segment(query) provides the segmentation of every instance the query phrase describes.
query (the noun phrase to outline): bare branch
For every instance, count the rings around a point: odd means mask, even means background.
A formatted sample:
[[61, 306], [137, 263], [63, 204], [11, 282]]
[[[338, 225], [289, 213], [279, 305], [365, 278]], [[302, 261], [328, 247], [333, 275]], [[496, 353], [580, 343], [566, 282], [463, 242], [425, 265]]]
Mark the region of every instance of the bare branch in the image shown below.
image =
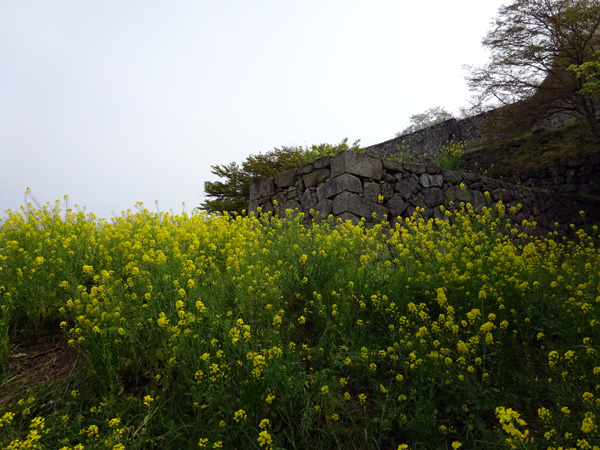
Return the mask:
[[530, 107], [537, 114], [543, 112], [568, 111], [581, 117], [594, 118], [594, 113], [590, 115], [589, 106], [598, 104], [581, 89], [582, 81], [573, 71], [565, 70], [572, 65], [580, 65], [592, 59], [595, 51], [600, 48], [600, 0], [514, 0], [510, 5], [500, 7], [492, 29], [487, 33], [481, 43], [491, 51], [490, 61], [482, 67], [469, 67], [468, 85], [480, 105], [509, 104], [517, 102], [523, 107]]

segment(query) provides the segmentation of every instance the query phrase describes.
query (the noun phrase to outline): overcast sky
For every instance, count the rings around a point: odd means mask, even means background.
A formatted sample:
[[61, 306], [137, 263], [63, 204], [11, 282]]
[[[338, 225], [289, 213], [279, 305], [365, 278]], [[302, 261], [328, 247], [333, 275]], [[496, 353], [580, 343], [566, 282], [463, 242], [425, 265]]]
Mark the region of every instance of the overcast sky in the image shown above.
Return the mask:
[[139, 200], [153, 211], [157, 200], [162, 211], [189, 212], [203, 200], [203, 181], [218, 179], [210, 173], [211, 165], [243, 161], [248, 155], [269, 151], [275, 147], [360, 140], [364, 146], [385, 141], [409, 124], [409, 116], [439, 105], [455, 113], [469, 98], [462, 65], [485, 63], [487, 56], [480, 43], [503, 1], [497, 0], [303, 0], [181, 0], [177, 1], [125, 0], [0, 0], [0, 218], [23, 205], [27, 186], [41, 204], [69, 195], [70, 201], [106, 219], [132, 208]]

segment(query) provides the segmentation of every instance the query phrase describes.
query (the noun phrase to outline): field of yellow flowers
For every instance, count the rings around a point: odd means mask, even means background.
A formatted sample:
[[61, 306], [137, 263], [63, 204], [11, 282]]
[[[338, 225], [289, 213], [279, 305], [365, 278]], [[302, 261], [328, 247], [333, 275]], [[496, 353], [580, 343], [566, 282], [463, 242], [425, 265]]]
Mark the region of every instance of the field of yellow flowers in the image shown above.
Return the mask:
[[[514, 224], [502, 206], [475, 211], [468, 205], [447, 214], [446, 221], [420, 219], [418, 211], [412, 218], [369, 226], [326, 219], [305, 227], [300, 217], [241, 217], [154, 213], [140, 206], [108, 221], [88, 213], [73, 211], [58, 203], [41, 207], [25, 206], [18, 212], [8, 212], [0, 227], [0, 447], [8, 449], [335, 449], [599, 449], [600, 435], [600, 256], [597, 227], [562, 237], [557, 232], [537, 238], [530, 233], [535, 224]], [[14, 383], [19, 371], [18, 355], [30, 342], [53, 335], [79, 359], [72, 373], [35, 386]]]

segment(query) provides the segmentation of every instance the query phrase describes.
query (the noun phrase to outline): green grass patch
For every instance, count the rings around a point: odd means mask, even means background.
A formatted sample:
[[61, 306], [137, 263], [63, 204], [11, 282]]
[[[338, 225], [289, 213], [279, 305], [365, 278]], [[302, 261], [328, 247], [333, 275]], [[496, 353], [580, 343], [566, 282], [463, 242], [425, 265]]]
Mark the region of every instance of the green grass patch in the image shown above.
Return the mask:
[[599, 153], [600, 149], [597, 139], [581, 124], [577, 124], [561, 128], [544, 130], [537, 133], [529, 133], [519, 137], [498, 143], [488, 144], [466, 151], [462, 158], [466, 168], [483, 173], [494, 178], [503, 178], [517, 180], [527, 178], [533, 173], [539, 173], [550, 167], [565, 165], [570, 161]]
[[458, 171], [462, 169], [462, 157], [465, 151], [466, 142], [462, 141], [456, 142], [453, 140], [446, 141], [439, 150], [431, 154], [427, 153], [415, 155], [410, 146], [410, 142], [402, 141], [397, 147], [397, 151], [385, 157], [392, 161], [409, 164], [417, 164], [434, 165], [446, 170], [453, 170]]

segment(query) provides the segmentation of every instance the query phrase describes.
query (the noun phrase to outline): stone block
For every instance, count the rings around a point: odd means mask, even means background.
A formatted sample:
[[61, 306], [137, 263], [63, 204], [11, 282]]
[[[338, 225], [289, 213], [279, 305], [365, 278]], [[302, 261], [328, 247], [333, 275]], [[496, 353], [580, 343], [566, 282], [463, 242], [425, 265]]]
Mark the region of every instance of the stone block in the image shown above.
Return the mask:
[[409, 177], [398, 182], [394, 187], [396, 191], [406, 196], [410, 196], [415, 194], [421, 190], [421, 186], [415, 177]]
[[523, 197], [520, 202], [526, 205], [531, 206], [536, 203], [536, 195], [532, 192], [524, 189]]
[[482, 180], [484, 188], [484, 191], [487, 191], [491, 193], [493, 189], [498, 188], [501, 186], [497, 183], [496, 183], [494, 179], [483, 177]]
[[486, 199], [484, 195], [481, 191], [473, 191], [472, 200], [472, 206], [475, 208], [482, 208], [487, 205], [486, 204]]
[[530, 206], [522, 205], [522, 207], [520, 211], [525, 216], [528, 221], [529, 219], [529, 217], [532, 216], [533, 211], [531, 207]]
[[326, 181], [330, 176], [330, 169], [317, 169], [303, 176], [304, 185], [307, 188], [316, 186]]
[[444, 198], [443, 192], [441, 189], [434, 187], [422, 190], [419, 194], [419, 198], [420, 196], [423, 200], [423, 201], [427, 207], [431, 208], [439, 206], [443, 204]]
[[385, 183], [381, 185], [381, 192], [384, 198], [384, 202], [390, 200], [394, 194], [394, 190], [392, 185]]
[[274, 213], [274, 208], [272, 203], [271, 202], [267, 202], [267, 203], [260, 204], [261, 212], [262, 214], [273, 213]]
[[517, 223], [521, 223], [523, 220], [527, 220], [528, 219], [528, 215], [523, 212], [518, 212], [514, 217], [514, 221]]
[[319, 169], [330, 168], [330, 162], [331, 158], [330, 156], [326, 156], [316, 160], [313, 162], [314, 166], [315, 169]]
[[297, 176], [297, 171], [294, 167], [294, 169], [290, 169], [286, 171], [278, 173], [274, 178], [275, 186], [277, 187], [284, 188], [293, 186], [296, 182]]
[[283, 208], [283, 204], [287, 201], [286, 194], [282, 192], [278, 192], [272, 199], [273, 200], [274, 212], [278, 215], [283, 215], [284, 211], [285, 211]]
[[472, 192], [468, 189], [462, 189], [459, 187], [455, 190], [456, 200], [459, 202], [471, 203], [472, 201]]
[[429, 208], [422, 205], [424, 204], [419, 204], [417, 205], [410, 205], [407, 209], [404, 215], [406, 217], [413, 217], [417, 212], [416, 208], [419, 207], [420, 211], [418, 212], [417, 217], [420, 217], [426, 219], [432, 216], [432, 210]]
[[442, 211], [440, 207], [436, 207], [433, 211], [433, 216], [435, 219], [442, 220], [446, 220], [445, 212], [443, 211]]
[[408, 206], [401, 194], [397, 193], [387, 202], [387, 206], [389, 210], [389, 215], [392, 217], [397, 217], [402, 215], [406, 210]]
[[441, 173], [442, 176], [444, 181], [450, 184], [459, 184], [462, 180], [462, 173], [454, 171], [447, 170], [443, 170]]
[[342, 221], [346, 222], [344, 221], [350, 220], [351, 221], [353, 225], [358, 225], [360, 222], [360, 217], [357, 216], [351, 213], [345, 212], [336, 217], [340, 218]]
[[262, 197], [271, 196], [275, 194], [275, 185], [273, 177], [264, 177], [251, 180], [250, 187], [250, 191], [249, 200], [256, 200]]
[[424, 165], [416, 164], [404, 164], [404, 171], [413, 172], [411, 173], [419, 174], [423, 174], [426, 172], [426, 168]]
[[402, 163], [396, 161], [386, 160], [382, 160], [383, 168], [389, 172], [400, 172], [404, 169]]
[[456, 190], [459, 189], [457, 186], [450, 186], [449, 188], [444, 191], [444, 204], [445, 206], [449, 206], [450, 202], [455, 202], [456, 200]]
[[512, 194], [506, 189], [502, 188], [498, 188], [498, 189], [493, 190], [492, 195], [495, 201], [501, 201], [505, 204], [509, 203], [512, 199]]
[[381, 195], [381, 184], [377, 183], [365, 181], [363, 185], [363, 197], [371, 201], [378, 203], [379, 201], [379, 195]]
[[299, 168], [297, 168], [297, 173], [300, 175], [305, 175], [313, 171], [314, 169], [314, 165], [313, 163], [309, 163]]
[[416, 208], [417, 207], [422, 208], [426, 208], [427, 206], [424, 201], [424, 198], [420, 195], [418, 196], [412, 197], [408, 199], [408, 203]]
[[314, 207], [314, 211], [318, 213], [320, 217], [326, 217], [331, 214], [332, 214], [333, 210], [333, 200], [329, 199], [323, 199]]
[[282, 212], [284, 215], [287, 210], [298, 211], [302, 211], [302, 205], [296, 200], [287, 200], [283, 205]]
[[362, 193], [363, 192], [361, 180], [355, 176], [346, 173], [334, 178], [330, 178], [325, 182], [318, 186], [317, 191], [318, 202], [323, 199], [330, 198], [342, 192], [346, 191], [358, 193]]
[[481, 180], [481, 176], [479, 174], [475, 173], [464, 173], [463, 176], [466, 181], [471, 182], [476, 182]]
[[419, 180], [420, 184], [425, 188], [437, 187], [441, 187], [443, 184], [443, 179], [442, 175], [436, 175], [428, 174], [429, 173], [420, 175]]
[[313, 190], [309, 189], [306, 189], [302, 195], [300, 199], [300, 201], [302, 205], [305, 209], [310, 209], [314, 207], [317, 203], [317, 199], [316, 194]]
[[[546, 215], [545, 214], [541, 214], [536, 217], [537, 224], [538, 222], [538, 227], [540, 227], [547, 230], [551, 228], [551, 224]], [[542, 232], [542, 234], [546, 234], [544, 233]]]
[[342, 174], [347, 173], [372, 179], [377, 181], [381, 180], [383, 173], [382, 159], [363, 154], [359, 154], [351, 151], [342, 151], [332, 158], [330, 162], [331, 170], [331, 176], [336, 177]]
[[333, 214], [337, 216], [338, 215], [347, 212], [354, 214], [360, 217], [371, 218], [374, 211], [376, 214], [377, 218], [382, 219], [384, 215], [388, 212], [386, 207], [370, 201], [354, 193], [345, 191], [336, 196], [333, 202]]

